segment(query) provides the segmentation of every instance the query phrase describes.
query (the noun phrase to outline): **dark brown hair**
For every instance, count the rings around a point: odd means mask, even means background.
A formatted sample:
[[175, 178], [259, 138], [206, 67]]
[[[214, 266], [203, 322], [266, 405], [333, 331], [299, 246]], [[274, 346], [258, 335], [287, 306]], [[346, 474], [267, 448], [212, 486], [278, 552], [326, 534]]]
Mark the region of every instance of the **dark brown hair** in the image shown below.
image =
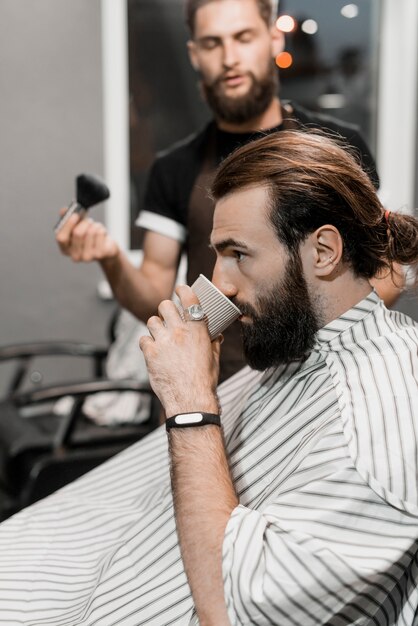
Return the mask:
[[317, 131], [303, 131], [289, 130], [274, 133], [245, 145], [232, 154], [221, 164], [212, 186], [212, 195], [216, 201], [230, 193], [252, 185], [268, 185], [270, 198], [270, 218], [280, 241], [285, 244], [291, 253], [297, 253], [300, 245], [310, 233], [325, 224], [332, 224], [340, 231], [344, 245], [344, 261], [350, 264], [356, 276], [371, 278], [384, 268], [392, 269], [392, 263], [413, 264], [418, 263], [418, 220], [414, 217], [392, 212], [386, 213], [367, 174], [362, 168], [350, 149], [334, 136]]
[[[186, 0], [185, 5], [186, 23], [193, 37], [194, 34], [195, 20], [196, 12], [203, 6], [211, 2], [222, 0]], [[258, 8], [260, 15], [267, 25], [270, 26], [272, 19], [272, 7], [271, 0], [254, 0], [254, 1]]]

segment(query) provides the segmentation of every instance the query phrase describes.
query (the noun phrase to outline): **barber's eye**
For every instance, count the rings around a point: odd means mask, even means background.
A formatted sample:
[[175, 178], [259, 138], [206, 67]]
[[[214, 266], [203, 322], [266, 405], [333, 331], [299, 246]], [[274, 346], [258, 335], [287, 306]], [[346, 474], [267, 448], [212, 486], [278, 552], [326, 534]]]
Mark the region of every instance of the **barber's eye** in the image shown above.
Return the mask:
[[215, 48], [217, 45], [217, 40], [208, 39], [201, 43], [203, 49], [207, 50], [211, 50]]
[[252, 41], [253, 37], [251, 33], [247, 32], [246, 33], [242, 33], [239, 38], [239, 41], [243, 43], [248, 43]]

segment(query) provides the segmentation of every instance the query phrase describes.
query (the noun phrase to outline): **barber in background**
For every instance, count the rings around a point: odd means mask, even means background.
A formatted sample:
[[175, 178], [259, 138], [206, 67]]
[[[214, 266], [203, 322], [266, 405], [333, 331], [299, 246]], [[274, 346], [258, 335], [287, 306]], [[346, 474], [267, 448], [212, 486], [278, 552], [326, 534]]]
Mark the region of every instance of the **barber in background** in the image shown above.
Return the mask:
[[[134, 267], [101, 223], [74, 215], [56, 237], [62, 252], [76, 261], [99, 261], [118, 303], [143, 321], [156, 312], [159, 301], [172, 297], [181, 254], [185, 249], [187, 256], [187, 280], [190, 285], [201, 272], [211, 278], [215, 257], [208, 247], [214, 207], [206, 192], [211, 182], [217, 165], [236, 148], [264, 134], [305, 126], [325, 128], [340, 135], [355, 148], [375, 187], [379, 185], [374, 160], [355, 126], [309, 112], [293, 103], [282, 103], [278, 97], [277, 69], [273, 59], [284, 49], [284, 36], [272, 23], [274, 17], [270, 0], [187, 0], [186, 14], [191, 36], [188, 47], [191, 63], [200, 76], [201, 88], [214, 119], [200, 132], [177, 144], [158, 156], [151, 170], [145, 197], [145, 210], [141, 212], [136, 224], [147, 230], [143, 245], [143, 260], [140, 267]], [[236, 323], [226, 332], [221, 361], [220, 381], [226, 379], [244, 365], [239, 328]], [[379, 280], [374, 284], [387, 305], [392, 305], [400, 291], [388, 276], [385, 280]]]

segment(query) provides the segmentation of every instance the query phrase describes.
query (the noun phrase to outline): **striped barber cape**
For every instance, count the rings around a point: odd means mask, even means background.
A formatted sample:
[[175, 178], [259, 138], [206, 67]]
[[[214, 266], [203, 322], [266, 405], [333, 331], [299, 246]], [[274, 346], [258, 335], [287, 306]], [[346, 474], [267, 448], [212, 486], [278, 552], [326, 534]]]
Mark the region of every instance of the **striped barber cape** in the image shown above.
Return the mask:
[[[260, 373], [246, 368], [220, 386], [225, 438], [233, 477], [240, 503], [229, 519], [223, 543], [223, 570], [225, 594], [231, 625], [340, 626], [350, 624], [412, 626], [418, 624], [418, 575], [417, 552], [418, 526], [418, 326], [403, 314], [388, 311], [374, 293], [319, 331], [314, 349], [306, 360]], [[171, 499], [166, 434], [162, 428], [69, 486], [0, 524], [0, 625], [53, 626], [184, 626], [198, 623], [179, 552]]]

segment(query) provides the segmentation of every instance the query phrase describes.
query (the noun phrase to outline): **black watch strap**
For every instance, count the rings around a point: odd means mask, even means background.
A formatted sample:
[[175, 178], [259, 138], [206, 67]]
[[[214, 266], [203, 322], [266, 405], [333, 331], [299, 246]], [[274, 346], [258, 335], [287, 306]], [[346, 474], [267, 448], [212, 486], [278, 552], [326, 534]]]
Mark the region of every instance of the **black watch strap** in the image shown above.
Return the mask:
[[193, 427], [212, 424], [220, 427], [221, 423], [220, 416], [216, 414], [201, 412], [191, 412], [189, 413], [183, 413], [172, 416], [166, 420], [166, 428], [168, 432], [172, 428], [184, 428]]

